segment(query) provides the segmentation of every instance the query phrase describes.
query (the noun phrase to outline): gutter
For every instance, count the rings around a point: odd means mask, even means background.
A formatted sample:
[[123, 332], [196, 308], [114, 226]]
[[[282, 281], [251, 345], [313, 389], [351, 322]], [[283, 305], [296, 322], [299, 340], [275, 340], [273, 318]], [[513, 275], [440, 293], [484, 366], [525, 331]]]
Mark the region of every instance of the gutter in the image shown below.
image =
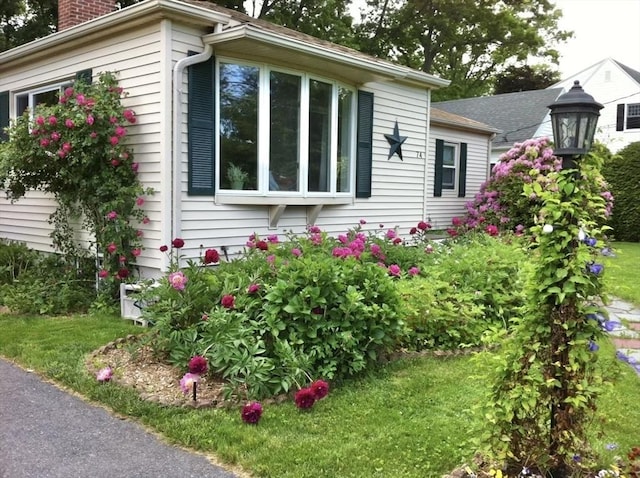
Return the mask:
[[[182, 186], [181, 182], [182, 162], [181, 134], [183, 129], [182, 118], [183, 113], [182, 102], [184, 91], [182, 90], [184, 69], [192, 65], [204, 62], [210, 59], [213, 53], [213, 46], [210, 44], [206, 44], [204, 49], [201, 53], [183, 58], [176, 63], [173, 68], [173, 91], [172, 102], [173, 106], [172, 123], [172, 199], [171, 207], [172, 213], [171, 238], [181, 237], [181, 204]], [[220, 24], [215, 28], [221, 28]]]

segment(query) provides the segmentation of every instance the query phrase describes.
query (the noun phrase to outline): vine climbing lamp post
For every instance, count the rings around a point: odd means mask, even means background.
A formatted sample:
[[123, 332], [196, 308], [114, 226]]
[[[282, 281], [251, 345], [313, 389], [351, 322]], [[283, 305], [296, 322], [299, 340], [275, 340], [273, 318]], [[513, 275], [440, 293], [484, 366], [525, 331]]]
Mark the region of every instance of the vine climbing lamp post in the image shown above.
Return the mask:
[[[560, 302], [553, 304], [551, 315], [551, 354], [548, 373], [558, 383], [552, 394], [550, 406], [550, 425], [549, 454], [555, 464], [555, 468], [551, 474], [554, 478], [567, 476], [566, 464], [559, 459], [563, 445], [563, 440], [575, 425], [573, 413], [569, 402], [573, 399], [574, 389], [572, 381], [576, 378], [567, 372], [571, 369], [570, 353], [572, 340], [568, 331], [574, 329], [573, 325], [568, 323], [576, 320], [579, 297], [575, 294], [567, 293]], [[592, 96], [584, 92], [578, 81], [575, 81], [573, 87], [549, 106], [554, 140], [554, 154], [562, 159], [562, 170], [573, 170], [564, 177], [568, 184], [579, 182], [579, 160], [588, 153], [592, 145], [602, 104], [596, 102]], [[577, 261], [578, 242], [576, 234], [574, 239], [566, 242], [561, 255], [563, 261]], [[569, 203], [574, 187], [567, 187], [559, 191], [561, 203]], [[577, 219], [569, 208], [565, 213], [564, 223], [578, 228]], [[560, 289], [565, 291], [565, 284], [560, 284]], [[573, 290], [567, 286], [566, 290]]]

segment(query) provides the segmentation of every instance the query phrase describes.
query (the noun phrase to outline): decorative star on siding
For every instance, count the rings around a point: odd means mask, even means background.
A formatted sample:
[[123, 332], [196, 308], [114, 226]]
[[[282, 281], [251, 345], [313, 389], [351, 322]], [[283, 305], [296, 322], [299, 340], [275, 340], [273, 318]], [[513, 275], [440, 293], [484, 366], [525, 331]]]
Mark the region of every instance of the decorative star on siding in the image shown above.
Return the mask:
[[388, 156], [388, 161], [394, 154], [398, 154], [399, 158], [403, 161], [401, 146], [406, 140], [408, 138], [404, 136], [400, 136], [397, 120], [396, 120], [393, 132], [393, 134], [386, 134], [384, 135], [390, 145], [390, 148]]

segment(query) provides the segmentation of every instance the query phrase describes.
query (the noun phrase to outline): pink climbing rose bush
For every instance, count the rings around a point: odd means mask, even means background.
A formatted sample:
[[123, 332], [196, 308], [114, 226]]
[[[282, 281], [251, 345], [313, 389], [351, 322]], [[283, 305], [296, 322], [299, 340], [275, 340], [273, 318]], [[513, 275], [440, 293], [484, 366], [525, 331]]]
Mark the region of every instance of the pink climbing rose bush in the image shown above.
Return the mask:
[[[122, 101], [126, 96], [113, 73], [104, 72], [90, 84], [80, 80], [60, 92], [58, 102], [52, 105], [39, 104], [16, 119], [8, 129], [9, 140], [0, 146], [0, 183], [6, 184], [6, 192], [11, 200], [20, 200], [28, 190], [38, 189], [54, 195], [59, 207], [50, 217], [55, 229], [52, 234], [53, 244], [60, 252], [74, 256], [86, 254], [74, 239], [74, 224], [80, 216], [83, 229], [88, 230], [95, 239], [95, 248], [103, 256], [100, 276], [104, 285], [110, 285], [132, 277], [137, 257], [142, 249], [140, 226], [149, 222], [142, 208], [145, 199], [153, 191], [143, 188], [137, 176], [138, 163], [134, 162], [133, 150], [126, 145], [130, 127], [137, 121], [134, 111], [124, 109]], [[108, 287], [114, 294], [118, 287]]]

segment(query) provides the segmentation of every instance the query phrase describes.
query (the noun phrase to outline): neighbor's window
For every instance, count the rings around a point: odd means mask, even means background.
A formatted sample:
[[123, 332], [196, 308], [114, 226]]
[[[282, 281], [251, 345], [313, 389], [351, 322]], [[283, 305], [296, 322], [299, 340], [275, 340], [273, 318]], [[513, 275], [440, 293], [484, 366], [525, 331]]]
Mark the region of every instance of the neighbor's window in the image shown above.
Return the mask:
[[627, 104], [627, 129], [636, 129], [640, 128], [640, 103], [638, 104]]
[[15, 95], [15, 109], [16, 117], [21, 116], [28, 107], [32, 112], [36, 106], [41, 104], [51, 106], [58, 103], [60, 97], [66, 87], [71, 86], [71, 83], [67, 83], [52, 85], [19, 93]]
[[355, 128], [355, 91], [334, 81], [292, 71], [283, 71], [263, 65], [255, 65], [219, 60], [218, 84], [220, 103], [219, 140], [220, 189], [268, 192], [280, 194], [319, 194], [350, 193], [353, 175]]
[[450, 143], [444, 143], [443, 156], [442, 185], [442, 189], [455, 189], [456, 179], [456, 159], [458, 155], [457, 152], [457, 145]]

